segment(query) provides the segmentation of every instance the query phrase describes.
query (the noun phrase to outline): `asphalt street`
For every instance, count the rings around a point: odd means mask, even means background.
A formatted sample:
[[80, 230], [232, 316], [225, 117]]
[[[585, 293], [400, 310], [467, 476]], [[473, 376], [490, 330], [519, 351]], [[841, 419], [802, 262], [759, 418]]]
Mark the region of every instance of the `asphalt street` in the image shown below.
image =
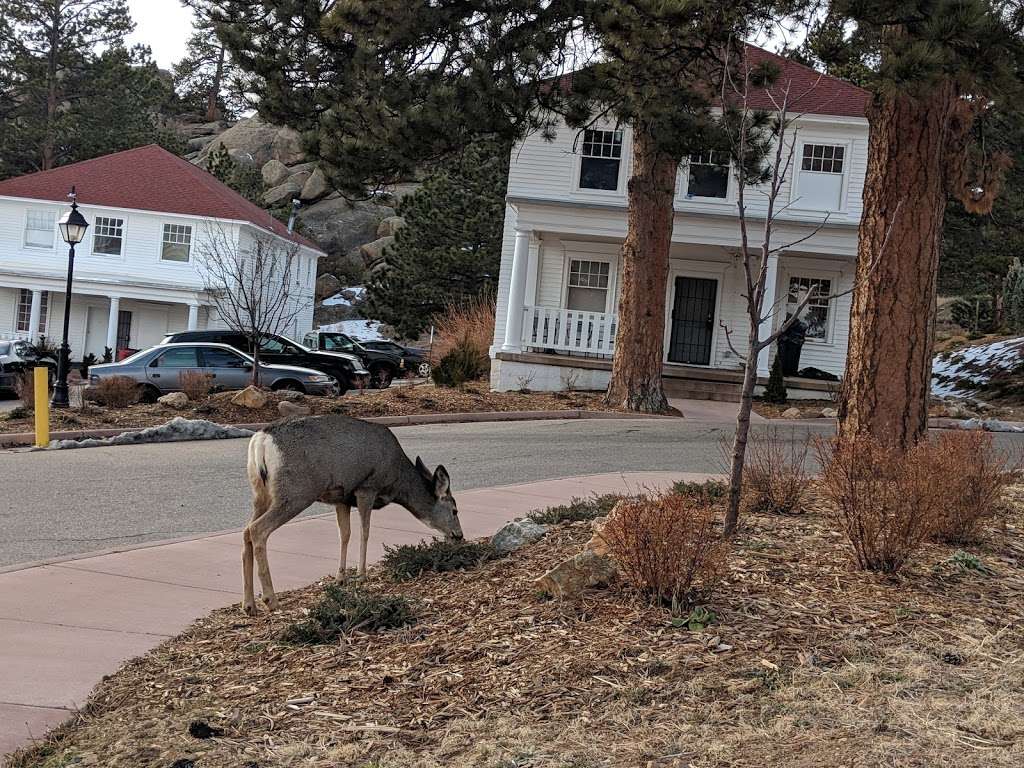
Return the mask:
[[[245, 473], [246, 439], [41, 452], [0, 452], [0, 567], [165, 539], [238, 528], [246, 523], [250, 507], [250, 491]], [[672, 420], [581, 420], [438, 425], [397, 428], [395, 432], [411, 458], [419, 454], [430, 467], [443, 462], [452, 474], [455, 490], [493, 486], [595, 473], [650, 470], [722, 472], [721, 443], [732, 426]], [[793, 425], [794, 435], [826, 434], [831, 428], [818, 425]], [[315, 504], [311, 512], [329, 512], [328, 508]]]

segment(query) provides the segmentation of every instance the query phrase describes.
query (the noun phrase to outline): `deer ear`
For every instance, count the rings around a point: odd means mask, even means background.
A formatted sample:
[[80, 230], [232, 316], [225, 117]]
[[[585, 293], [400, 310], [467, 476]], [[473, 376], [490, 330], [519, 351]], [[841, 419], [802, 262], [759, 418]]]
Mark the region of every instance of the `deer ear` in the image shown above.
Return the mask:
[[435, 495], [440, 498], [448, 494], [450, 487], [450, 477], [443, 465], [439, 465], [434, 473], [433, 478], [435, 490]]
[[421, 457], [417, 456], [415, 462], [415, 466], [417, 471], [428, 480], [432, 480], [433, 476], [422, 460]]

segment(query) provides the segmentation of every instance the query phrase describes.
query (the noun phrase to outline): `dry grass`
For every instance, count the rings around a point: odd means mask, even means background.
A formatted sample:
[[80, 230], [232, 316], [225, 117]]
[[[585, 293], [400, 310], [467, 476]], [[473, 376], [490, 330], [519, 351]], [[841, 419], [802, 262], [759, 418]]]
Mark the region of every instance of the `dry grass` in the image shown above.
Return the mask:
[[34, 372], [31, 370], [25, 370], [15, 376], [13, 383], [15, 393], [22, 407], [30, 411], [34, 410]]
[[124, 408], [137, 402], [140, 397], [139, 385], [131, 378], [124, 376], [115, 376], [102, 379], [96, 384], [89, 388], [96, 400], [107, 407], [116, 408]]
[[809, 443], [805, 432], [798, 436], [793, 428], [784, 434], [777, 426], [769, 426], [766, 430], [752, 432], [747, 449], [747, 460], [743, 476], [743, 501], [747, 512], [761, 512], [769, 514], [796, 514], [802, 512], [807, 502], [811, 481], [807, 466]]
[[180, 377], [181, 390], [186, 394], [191, 401], [198, 402], [206, 399], [212, 390], [213, 384], [211, 375], [198, 370], [186, 370], [181, 372]]
[[699, 496], [671, 493], [658, 496], [627, 498], [618, 502], [599, 533], [629, 582], [659, 605], [669, 605], [675, 616], [708, 598], [719, 585], [726, 571], [728, 546], [716, 524], [723, 516], [722, 506]]
[[485, 358], [494, 338], [495, 300], [492, 295], [486, 294], [464, 302], [449, 304], [443, 313], [434, 319], [437, 335], [433, 348], [433, 359], [431, 363], [436, 364], [463, 341]]
[[[750, 516], [732, 551], [728, 578], [711, 605], [718, 620], [702, 633], [674, 627], [666, 611], [638, 603], [625, 587], [590, 591], [576, 601], [539, 601], [531, 579], [581, 546], [590, 535], [590, 523], [563, 524], [534, 546], [469, 573], [432, 574], [401, 585], [372, 572], [368, 588], [418, 601], [416, 625], [374, 634], [351, 633], [336, 645], [295, 648], [279, 641], [280, 630], [304, 616], [323, 594], [319, 585], [283, 595], [281, 612], [248, 620], [234, 608], [217, 611], [101, 683], [75, 720], [38, 747], [12, 757], [10, 768], [86, 765], [169, 768], [176, 760], [196, 760], [196, 768], [431, 768], [767, 767], [1018, 768], [1024, 761], [1024, 611], [1024, 489], [1013, 488], [1007, 532], [971, 550], [987, 567], [987, 574], [958, 568], [948, 547], [930, 543], [898, 578], [849, 570], [845, 543], [816, 508], [799, 517]], [[224, 735], [200, 742], [187, 734], [195, 719], [224, 730]]]

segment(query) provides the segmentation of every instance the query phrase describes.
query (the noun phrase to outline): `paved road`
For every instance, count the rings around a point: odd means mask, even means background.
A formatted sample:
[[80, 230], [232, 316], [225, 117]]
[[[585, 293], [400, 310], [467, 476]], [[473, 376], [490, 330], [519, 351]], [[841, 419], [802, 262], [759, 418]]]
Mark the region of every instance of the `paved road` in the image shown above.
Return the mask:
[[[0, 453], [0, 566], [241, 527], [249, 517], [250, 493], [245, 475], [245, 439], [194, 443], [84, 449], [58, 452]], [[574, 420], [407, 427], [394, 430], [410, 456], [421, 455], [430, 466], [443, 461], [452, 473], [456, 490], [595, 473], [648, 470], [721, 472], [721, 438], [731, 431], [729, 425], [701, 424], [683, 420]], [[796, 434], [826, 434], [827, 426], [799, 425]], [[317, 504], [312, 511], [328, 511]]]

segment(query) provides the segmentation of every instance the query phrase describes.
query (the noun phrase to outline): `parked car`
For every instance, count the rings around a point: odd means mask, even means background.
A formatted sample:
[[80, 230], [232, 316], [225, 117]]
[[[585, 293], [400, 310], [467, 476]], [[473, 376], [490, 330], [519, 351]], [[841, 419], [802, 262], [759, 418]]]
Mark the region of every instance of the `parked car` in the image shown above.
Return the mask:
[[365, 347], [372, 350], [380, 350], [400, 357], [403, 361], [405, 370], [421, 378], [429, 378], [431, 371], [431, 366], [427, 350], [413, 347], [408, 347], [389, 340], [363, 341], [362, 343]]
[[395, 377], [404, 375], [405, 370], [402, 356], [390, 351], [371, 348], [366, 344], [340, 332], [315, 331], [306, 334], [302, 343], [311, 348], [323, 351], [349, 353], [358, 356], [370, 373], [370, 386], [379, 389], [388, 388]]
[[[89, 371], [89, 386], [94, 386], [104, 379], [120, 376], [131, 378], [140, 385], [143, 401], [152, 402], [159, 396], [182, 389], [180, 377], [184, 371], [196, 371], [208, 375], [215, 390], [230, 390], [243, 389], [251, 383], [255, 360], [250, 356], [228, 345], [212, 343], [167, 343], [139, 352], [120, 362], [92, 365]], [[276, 390], [291, 390], [317, 395], [328, 395], [336, 392], [338, 385], [334, 378], [323, 372], [306, 368], [265, 363], [261, 361], [259, 365], [259, 380], [261, 385]]]
[[[309, 368], [331, 375], [339, 384], [340, 393], [368, 383], [369, 373], [359, 358], [351, 354], [316, 351], [278, 335], [272, 335], [262, 343], [260, 350], [260, 361], [268, 363]], [[252, 342], [244, 335], [230, 330], [182, 331], [166, 336], [161, 344], [193, 342], [204, 342], [224, 344], [251, 355], [254, 351]]]
[[15, 391], [16, 378], [25, 372], [38, 366], [45, 366], [49, 368], [51, 380], [55, 374], [57, 361], [51, 357], [39, 357], [31, 342], [24, 340], [6, 340], [0, 339], [0, 390]]

